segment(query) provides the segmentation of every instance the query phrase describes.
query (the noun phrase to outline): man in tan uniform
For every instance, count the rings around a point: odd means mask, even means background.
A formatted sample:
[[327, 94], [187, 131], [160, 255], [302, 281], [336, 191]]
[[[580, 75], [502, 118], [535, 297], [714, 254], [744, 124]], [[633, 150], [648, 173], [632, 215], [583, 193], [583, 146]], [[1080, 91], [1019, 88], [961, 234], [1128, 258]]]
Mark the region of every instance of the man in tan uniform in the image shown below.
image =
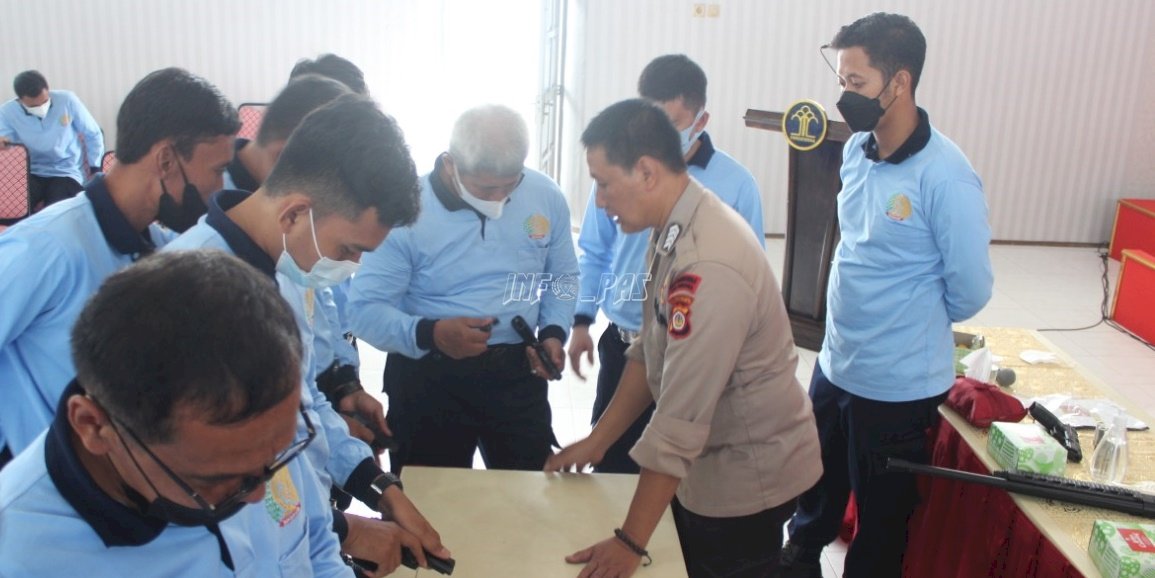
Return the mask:
[[761, 248], [740, 216], [688, 175], [677, 132], [662, 109], [639, 99], [614, 104], [596, 116], [582, 135], [599, 205], [627, 232], [654, 228], [647, 254], [648, 280], [641, 335], [627, 351], [628, 362], [613, 400], [589, 437], [566, 448], [548, 461], [547, 471], [597, 464], [607, 449], [651, 402], [656, 402], [656, 411], [630, 456], [641, 466], [641, 477], [626, 520], [613, 536], [567, 558], [572, 563], [587, 563], [580, 576], [630, 577], [644, 557], [644, 548], [667, 505], [671, 505], [690, 576], [765, 576], [773, 567], [782, 536], [782, 526], [792, 513], [796, 497], [815, 483], [822, 472], [816, 428], [809, 400], [794, 376], [797, 358], [781, 294]]

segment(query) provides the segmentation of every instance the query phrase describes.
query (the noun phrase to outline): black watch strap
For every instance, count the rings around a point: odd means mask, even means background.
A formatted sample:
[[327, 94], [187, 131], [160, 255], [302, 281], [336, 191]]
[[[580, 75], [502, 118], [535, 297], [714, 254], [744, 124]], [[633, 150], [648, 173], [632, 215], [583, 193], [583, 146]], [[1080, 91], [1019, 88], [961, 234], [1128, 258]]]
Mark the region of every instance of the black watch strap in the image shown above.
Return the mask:
[[371, 484], [372, 489], [383, 496], [385, 492], [390, 486], [396, 485], [399, 489], [404, 490], [403, 485], [399, 477], [389, 472], [385, 472], [376, 477]]

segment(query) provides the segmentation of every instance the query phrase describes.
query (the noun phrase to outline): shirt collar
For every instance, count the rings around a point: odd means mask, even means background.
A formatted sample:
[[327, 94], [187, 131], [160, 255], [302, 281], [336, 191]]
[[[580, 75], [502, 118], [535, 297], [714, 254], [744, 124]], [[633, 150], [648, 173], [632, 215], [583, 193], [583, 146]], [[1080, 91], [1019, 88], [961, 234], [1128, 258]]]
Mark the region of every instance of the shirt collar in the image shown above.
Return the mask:
[[434, 168], [428, 177], [434, 194], [444, 207], [449, 211], [468, 210], [472, 210], [480, 216], [482, 216], [468, 204], [454, 191], [445, 186], [440, 177], [444, 169], [443, 154], [436, 159]]
[[83, 388], [74, 379], [61, 396], [54, 419], [48, 430], [45, 442], [45, 457], [48, 474], [60, 494], [93, 530], [107, 547], [122, 546], [141, 546], [149, 543], [161, 534], [168, 524], [163, 520], [145, 516], [136, 510], [115, 500], [101, 489], [81, 462], [72, 443], [71, 426], [68, 421], [67, 401], [71, 396], [84, 394]]
[[687, 162], [688, 165], [695, 166], [706, 169], [710, 161], [715, 153], [715, 149], [711, 139], [707, 132], [703, 131], [698, 139], [700, 144], [696, 152]]
[[[922, 150], [929, 142], [931, 133], [928, 115], [925, 110], [919, 107], [917, 109], [919, 120], [915, 130], [895, 152], [885, 159], [880, 161], [894, 164], [899, 164]], [[866, 156], [870, 161], [879, 162], [877, 140], [872, 132], [862, 146]]]
[[116, 205], [112, 198], [103, 175], [96, 175], [87, 185], [85, 193], [92, 205], [97, 222], [106, 241], [119, 253], [132, 256], [134, 260], [147, 255], [155, 251], [155, 247], [148, 234], [148, 229], [141, 231], [135, 231], [127, 219]]
[[250, 139], [238, 138], [235, 141], [233, 159], [228, 166], [227, 169], [235, 187], [240, 190], [254, 192], [259, 188], [260, 184], [252, 174], [245, 166], [241, 159], [240, 152], [244, 147], [250, 143]]
[[662, 228], [653, 230], [655, 250], [658, 254], [665, 256], [671, 253], [681, 235], [686, 232], [689, 224], [704, 194], [704, 190], [698, 182], [691, 177], [685, 189], [674, 206], [666, 223]]
[[209, 206], [206, 218], [206, 223], [218, 232], [237, 256], [270, 277], [275, 278], [276, 265], [274, 260], [242, 229], [225, 213], [251, 196], [250, 192], [238, 190], [223, 190], [214, 194], [210, 199]]

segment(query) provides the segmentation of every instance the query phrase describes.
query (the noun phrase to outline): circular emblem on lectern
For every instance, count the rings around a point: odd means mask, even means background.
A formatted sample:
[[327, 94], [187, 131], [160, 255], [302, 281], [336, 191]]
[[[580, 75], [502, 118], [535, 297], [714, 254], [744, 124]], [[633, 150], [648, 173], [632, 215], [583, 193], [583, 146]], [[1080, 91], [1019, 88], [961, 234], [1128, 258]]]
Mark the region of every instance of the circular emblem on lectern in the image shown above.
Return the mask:
[[827, 133], [828, 121], [825, 111], [821, 105], [812, 100], [803, 99], [793, 103], [782, 116], [782, 132], [791, 148], [801, 151], [808, 151], [816, 148], [824, 142]]

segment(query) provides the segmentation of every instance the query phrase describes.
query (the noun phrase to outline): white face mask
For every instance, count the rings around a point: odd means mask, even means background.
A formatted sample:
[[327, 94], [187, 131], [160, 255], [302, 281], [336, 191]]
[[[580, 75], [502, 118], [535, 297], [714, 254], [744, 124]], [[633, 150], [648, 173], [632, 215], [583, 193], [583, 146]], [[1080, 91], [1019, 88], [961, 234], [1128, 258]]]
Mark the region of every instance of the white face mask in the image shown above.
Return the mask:
[[458, 190], [463, 201], [488, 218], [492, 220], [498, 220], [502, 215], [503, 209], [507, 199], [503, 199], [499, 201], [489, 201], [478, 198], [468, 191], [460, 179], [456, 166], [453, 172], [454, 182]]
[[683, 156], [689, 153], [690, 149], [701, 133], [694, 134], [693, 131], [705, 112], [703, 108], [695, 117], [688, 127], [680, 131], [679, 132], [681, 143], [681, 148]]
[[28, 113], [41, 119], [44, 119], [48, 113], [51, 103], [50, 99], [38, 106], [34, 107], [25, 107], [25, 109]]
[[276, 264], [276, 270], [285, 275], [292, 281], [300, 286], [321, 289], [338, 285], [352, 276], [359, 269], [360, 263], [352, 261], [337, 261], [324, 256], [320, 251], [317, 241], [312, 209], [310, 209], [310, 225], [315, 248], [320, 260], [306, 273], [297, 264], [287, 250], [287, 237], [283, 234], [283, 250]]

